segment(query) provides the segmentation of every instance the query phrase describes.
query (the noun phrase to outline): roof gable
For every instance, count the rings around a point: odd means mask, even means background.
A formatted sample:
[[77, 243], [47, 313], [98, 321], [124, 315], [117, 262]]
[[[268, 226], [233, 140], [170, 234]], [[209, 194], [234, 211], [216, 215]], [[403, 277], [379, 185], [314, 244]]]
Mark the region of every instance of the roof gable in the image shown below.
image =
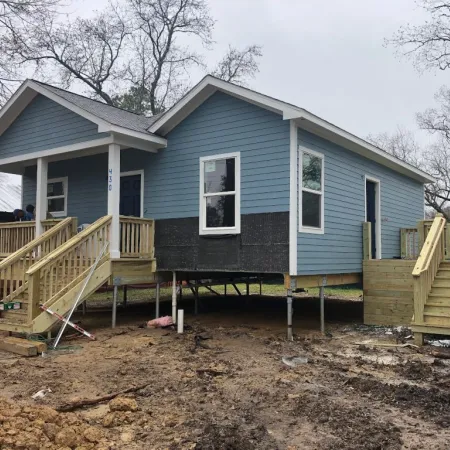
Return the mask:
[[3, 133], [0, 137], [0, 158], [15, 157], [53, 148], [61, 147], [108, 136], [107, 134], [98, 132], [98, 126], [94, 123], [38, 93]]
[[77, 94], [72, 93], [43, 83], [32, 80], [26, 80], [14, 94], [0, 111], [0, 136], [4, 133], [32, 100], [39, 94], [46, 97], [64, 107], [84, 118], [92, 122], [98, 126], [98, 132], [109, 132], [147, 141], [160, 146], [166, 146], [166, 140], [159, 137], [147, 130], [156, 118], [149, 118], [132, 113]]
[[202, 80], [178, 102], [171, 108], [159, 117], [149, 128], [150, 132], [160, 134], [164, 136], [168, 133], [213, 94], [218, 91], [224, 92], [228, 94], [279, 114], [282, 120], [292, 120], [298, 128], [302, 128], [367, 158], [375, 161], [398, 172], [424, 183], [435, 182], [434, 178], [420, 169], [402, 161], [364, 140], [311, 113], [304, 109], [257, 92], [216, 78], [209, 75]]

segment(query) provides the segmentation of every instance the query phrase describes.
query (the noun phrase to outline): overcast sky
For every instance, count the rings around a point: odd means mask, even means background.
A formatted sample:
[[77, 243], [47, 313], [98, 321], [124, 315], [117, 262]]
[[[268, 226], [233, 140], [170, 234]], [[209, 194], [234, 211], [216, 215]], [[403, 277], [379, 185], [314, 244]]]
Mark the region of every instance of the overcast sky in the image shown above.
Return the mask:
[[[423, 23], [428, 15], [411, 0], [209, 0], [213, 16], [217, 21], [214, 34], [215, 50], [206, 56], [212, 62], [217, 60], [230, 44], [240, 47], [255, 43], [263, 46], [263, 57], [260, 64], [260, 73], [248, 84], [251, 88], [305, 108], [327, 120], [364, 138], [370, 133], [392, 131], [399, 125], [416, 130], [415, 113], [433, 105], [434, 94], [441, 85], [446, 84], [450, 76], [450, 72], [418, 73], [409, 60], [396, 58], [394, 49], [383, 45], [384, 38], [389, 38], [404, 23]], [[94, 3], [97, 10], [108, 4], [107, 0], [76, 0], [72, 8], [77, 14], [88, 15]], [[420, 133], [419, 139], [425, 143], [430, 138], [424, 133]], [[201, 74], [195, 73], [191, 82], [197, 82]]]

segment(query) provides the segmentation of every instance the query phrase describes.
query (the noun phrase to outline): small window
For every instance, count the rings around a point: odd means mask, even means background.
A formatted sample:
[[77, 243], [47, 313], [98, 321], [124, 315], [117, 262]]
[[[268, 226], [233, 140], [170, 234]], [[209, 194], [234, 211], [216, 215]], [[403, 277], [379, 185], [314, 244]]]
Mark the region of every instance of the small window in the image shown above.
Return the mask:
[[47, 212], [51, 213], [52, 217], [63, 217], [67, 215], [67, 177], [63, 177], [65, 178], [51, 179], [48, 180], [47, 189]]
[[236, 234], [240, 233], [240, 153], [232, 153], [230, 154], [220, 155], [200, 158], [200, 234]]
[[300, 215], [299, 220], [299, 230], [302, 232], [317, 233], [324, 234], [324, 155], [310, 150], [301, 150], [299, 156], [299, 211]]

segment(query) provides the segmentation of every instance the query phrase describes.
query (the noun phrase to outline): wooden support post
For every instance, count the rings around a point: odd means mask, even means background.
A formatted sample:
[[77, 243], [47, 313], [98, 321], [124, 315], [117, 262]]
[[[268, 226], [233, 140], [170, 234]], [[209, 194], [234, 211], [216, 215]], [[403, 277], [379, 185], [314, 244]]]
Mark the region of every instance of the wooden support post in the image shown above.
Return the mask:
[[418, 221], [417, 225], [418, 233], [418, 247], [419, 255], [420, 253], [425, 241], [425, 221], [421, 220], [423, 221]]
[[199, 293], [198, 280], [195, 281], [194, 296], [195, 299], [194, 312], [196, 316], [198, 313]]
[[368, 260], [372, 259], [372, 249], [371, 228], [371, 222], [364, 222], [363, 225], [363, 258], [364, 260]]
[[177, 315], [177, 280], [176, 273], [174, 270], [173, 274], [172, 287], [172, 317], [173, 323], [176, 323]]
[[292, 301], [293, 303], [292, 293], [292, 289], [287, 289], [287, 339], [292, 341], [293, 339], [292, 320], [293, 312], [293, 308]]
[[118, 295], [118, 286], [116, 285], [114, 286], [113, 297], [112, 317], [112, 328], [115, 328], [116, 326], [117, 305]]
[[155, 318], [159, 318], [160, 314], [160, 282], [157, 282], [156, 285], [156, 293], [155, 312]]
[[259, 295], [262, 296], [262, 278], [260, 274], [259, 281]]
[[29, 296], [30, 302], [28, 305], [28, 322], [31, 323], [35, 317], [40, 314], [41, 310], [40, 308], [41, 300], [41, 289], [40, 270], [38, 270], [30, 276], [29, 281]]
[[108, 207], [108, 215], [112, 216], [110, 232], [110, 245], [109, 250], [111, 258], [120, 258], [120, 223], [119, 216], [120, 194], [120, 146], [117, 144], [109, 144], [108, 159], [108, 199], [107, 203]]
[[250, 285], [248, 277], [247, 276], [246, 285], [246, 292], [247, 298], [250, 294]]
[[[42, 223], [46, 218], [47, 208], [47, 195], [48, 173], [48, 162], [47, 158], [38, 158], [37, 161], [36, 193], [35, 220], [36, 229], [35, 232], [35, 238], [41, 236], [44, 231]], [[21, 207], [25, 208], [25, 204]]]
[[85, 315], [87, 310], [87, 306], [86, 304], [87, 300], [86, 300], [81, 303], [82, 313], [83, 317]]
[[406, 241], [407, 235], [407, 230], [402, 228], [401, 230], [400, 228], [401, 240], [401, 259], [406, 259], [407, 255], [407, 239]]
[[224, 296], [227, 296], [227, 285], [225, 282], [224, 287]]
[[124, 285], [123, 290], [123, 303], [124, 309], [127, 305], [127, 285]]
[[414, 333], [414, 340], [415, 344], [419, 346], [423, 346], [424, 342], [423, 333], [415, 332]]

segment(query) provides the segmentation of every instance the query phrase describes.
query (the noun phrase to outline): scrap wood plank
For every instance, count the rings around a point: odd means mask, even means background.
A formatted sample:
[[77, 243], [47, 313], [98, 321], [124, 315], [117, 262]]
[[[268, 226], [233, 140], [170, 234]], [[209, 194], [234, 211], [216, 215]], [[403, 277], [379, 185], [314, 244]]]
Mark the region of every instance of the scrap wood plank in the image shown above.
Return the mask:
[[0, 340], [0, 350], [4, 350], [10, 352], [24, 356], [37, 356], [38, 352], [36, 346], [25, 343], [12, 342], [8, 342], [5, 337], [5, 339]]
[[39, 341], [32, 341], [27, 339], [15, 337], [8, 337], [4, 338], [4, 341], [14, 343], [24, 344], [25, 343], [36, 347], [38, 353], [42, 353], [47, 351], [47, 345], [45, 342]]

